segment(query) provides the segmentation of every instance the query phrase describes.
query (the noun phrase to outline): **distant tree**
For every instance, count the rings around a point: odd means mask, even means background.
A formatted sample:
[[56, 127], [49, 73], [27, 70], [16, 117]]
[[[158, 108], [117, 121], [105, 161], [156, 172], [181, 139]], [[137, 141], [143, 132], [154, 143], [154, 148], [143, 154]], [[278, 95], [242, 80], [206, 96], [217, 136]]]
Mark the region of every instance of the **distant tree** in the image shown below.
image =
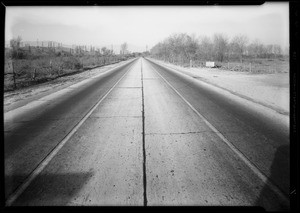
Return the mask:
[[105, 64], [107, 60], [107, 57], [111, 55], [111, 50], [107, 49], [106, 47], [102, 47], [101, 50], [101, 52], [103, 56], [103, 63]]
[[[193, 35], [191, 36], [185, 33], [178, 34], [173, 34], [162, 41], [153, 46], [150, 51], [151, 57], [177, 64], [179, 62], [180, 64], [188, 62], [189, 60], [197, 58], [204, 61], [211, 60], [221, 61], [234, 59], [238, 59], [242, 62], [245, 55], [258, 59], [258, 58], [275, 57], [281, 57], [284, 55], [289, 55], [289, 48], [281, 49], [281, 46], [275, 44], [265, 45], [263, 44], [257, 39], [248, 44], [249, 40], [247, 36], [243, 35], [238, 35], [229, 41], [228, 37], [220, 33], [212, 35], [214, 37], [209, 37], [205, 36], [198, 39]], [[123, 53], [122, 49], [120, 52]]]
[[233, 51], [237, 56], [238, 54], [238, 56], [240, 60], [241, 63], [243, 59], [243, 55], [245, 51], [247, 46], [248, 40], [247, 36], [243, 35], [239, 35], [237, 36], [236, 36], [232, 39], [231, 46], [233, 50]]
[[106, 47], [102, 47], [101, 50], [102, 55], [106, 56], [111, 55], [111, 50], [107, 49]]
[[282, 54], [282, 49], [280, 45], [274, 45], [274, 53], [276, 57], [280, 57]]
[[126, 54], [128, 50], [127, 51], [128, 46], [126, 42], [122, 44], [121, 45], [121, 53], [122, 55]]
[[10, 45], [12, 49], [11, 55], [12, 59], [16, 59], [20, 58], [20, 49], [21, 51], [20, 47], [22, 38], [19, 36], [16, 38], [14, 38], [10, 40]]
[[105, 54], [107, 49], [105, 48], [107, 47], [103, 47], [101, 48], [101, 52], [104, 56]]
[[201, 41], [196, 53], [198, 58], [205, 61], [212, 60], [213, 54], [213, 44], [210, 38], [206, 36], [205, 36], [201, 38]]
[[228, 43], [227, 55], [228, 59], [236, 59], [238, 57], [236, 45], [231, 41], [232, 42]]
[[265, 48], [266, 52], [268, 57], [270, 58], [275, 56], [274, 51], [274, 45], [272, 44], [268, 44], [270, 45], [266, 45]]
[[221, 62], [225, 59], [225, 56], [227, 51], [228, 45], [228, 39], [225, 35], [218, 33], [216, 34], [214, 34], [214, 40], [213, 38], [214, 46], [214, 51], [215, 59]]
[[189, 59], [189, 60], [193, 60], [195, 59], [197, 50], [199, 46], [198, 41], [198, 40], [195, 35], [190, 35], [192, 36], [186, 35], [185, 38], [185, 43], [184, 48], [185, 46], [185, 52]]
[[265, 48], [257, 38], [256, 40], [255, 40], [248, 46], [248, 50], [249, 54], [255, 57], [256, 59], [260, 57], [260, 58], [263, 57], [263, 56], [266, 51], [266, 46]]

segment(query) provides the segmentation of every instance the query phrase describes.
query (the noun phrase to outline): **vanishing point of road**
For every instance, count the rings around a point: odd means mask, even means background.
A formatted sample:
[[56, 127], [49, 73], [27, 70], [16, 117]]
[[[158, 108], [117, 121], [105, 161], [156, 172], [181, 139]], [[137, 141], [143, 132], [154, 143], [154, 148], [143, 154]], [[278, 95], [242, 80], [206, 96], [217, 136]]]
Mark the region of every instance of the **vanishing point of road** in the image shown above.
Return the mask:
[[199, 80], [186, 77], [145, 58], [136, 58], [101, 75], [94, 77], [83, 83], [71, 86], [61, 91], [35, 101], [31, 104], [9, 112], [4, 115], [5, 153], [5, 197], [7, 206], [71, 206], [134, 205], [141, 206], [164, 205], [229, 206], [261, 206], [267, 210], [289, 210], [289, 128], [256, 111], [225, 96], [210, 88]]

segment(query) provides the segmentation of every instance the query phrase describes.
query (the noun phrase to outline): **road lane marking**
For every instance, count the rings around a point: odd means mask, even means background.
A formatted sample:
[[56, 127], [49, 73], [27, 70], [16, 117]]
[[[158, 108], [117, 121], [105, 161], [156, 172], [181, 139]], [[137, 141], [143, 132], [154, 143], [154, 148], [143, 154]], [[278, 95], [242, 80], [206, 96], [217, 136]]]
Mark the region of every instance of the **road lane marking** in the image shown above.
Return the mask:
[[274, 184], [269, 180], [267, 176], [260, 171], [255, 164], [254, 164], [240, 151], [230, 142], [226, 139], [224, 135], [220, 132], [202, 115], [178, 92], [161, 74], [157, 71], [156, 70], [151, 63], [149, 63], [155, 72], [169, 85], [184, 102], [196, 113], [217, 136], [227, 145], [228, 145], [231, 150], [252, 170], [262, 181], [265, 184], [276, 194], [281, 198], [285, 204], [289, 206], [289, 198]]
[[125, 76], [131, 69], [135, 63], [133, 63], [125, 73], [108, 91], [93, 107], [79, 122], [64, 138], [61, 142], [57, 144], [47, 156], [41, 162], [26, 179], [8, 198], [6, 201], [6, 206], [11, 206], [16, 199], [21, 195], [30, 184], [43, 170], [53, 158], [65, 144], [75, 133], [82, 125], [93, 112], [100, 104], [110, 93], [116, 86]]

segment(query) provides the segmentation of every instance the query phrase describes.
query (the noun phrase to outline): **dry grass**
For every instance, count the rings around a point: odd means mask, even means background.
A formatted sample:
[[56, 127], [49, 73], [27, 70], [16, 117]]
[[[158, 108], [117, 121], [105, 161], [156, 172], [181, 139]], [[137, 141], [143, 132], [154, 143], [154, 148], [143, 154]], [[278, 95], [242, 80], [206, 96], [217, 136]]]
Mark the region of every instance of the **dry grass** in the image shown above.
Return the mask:
[[241, 72], [246, 72], [258, 74], [264, 74], [269, 73], [267, 74], [282, 73], [288, 73], [289, 71], [289, 62], [286, 58], [286, 60], [282, 59], [260, 59], [256, 60], [252, 60], [246, 61], [242, 63], [238, 62], [230, 62], [222, 63], [220, 64], [222, 69]]
[[[81, 72], [85, 70], [106, 65], [116, 63], [122, 60], [125, 60], [126, 58], [114, 55], [115, 56], [107, 56], [85, 55], [78, 56], [61, 54], [59, 56], [51, 54], [45, 54], [38, 57], [33, 57], [25, 59], [10, 60], [8, 56], [5, 57], [4, 84], [4, 91], [8, 91], [36, 84], [47, 81], [52, 80], [61, 76]], [[13, 68], [15, 73], [13, 75]], [[14, 80], [14, 75], [15, 77], [15, 83]]]
[[[257, 74], [263, 74], [270, 73], [268, 74], [277, 73], [288, 73], [290, 69], [289, 64], [289, 59], [286, 59], [280, 58], [278, 59], [254, 59], [244, 60], [244, 62], [243, 63], [239, 62], [218, 62], [216, 63], [218, 67], [224, 70], [227, 70], [241, 72], [245, 72]], [[205, 61], [198, 60], [194, 60], [192, 64], [193, 67], [205, 67]], [[175, 63], [173, 64], [178, 65], [184, 67], [188, 67], [191, 65], [188, 63]]]

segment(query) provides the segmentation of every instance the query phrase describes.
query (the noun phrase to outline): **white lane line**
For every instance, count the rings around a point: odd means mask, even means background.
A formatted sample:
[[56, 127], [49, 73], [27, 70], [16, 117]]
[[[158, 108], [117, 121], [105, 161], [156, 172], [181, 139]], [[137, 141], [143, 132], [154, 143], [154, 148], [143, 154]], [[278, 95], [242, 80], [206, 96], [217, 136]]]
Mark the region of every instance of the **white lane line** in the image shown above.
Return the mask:
[[244, 154], [240, 151], [230, 142], [224, 137], [222, 133], [217, 130], [210, 122], [193, 107], [176, 89], [158, 72], [157, 72], [155, 68], [150, 64], [155, 72], [168, 84], [193, 111], [201, 118], [216, 135], [218, 135], [221, 140], [227, 144], [232, 151], [253, 171], [262, 181], [265, 184], [275, 193], [283, 200], [286, 205], [289, 205], [289, 198], [275, 185], [269, 180], [267, 176], [262, 173]]
[[19, 186], [14, 193], [12, 193], [6, 201], [6, 206], [11, 206], [16, 199], [21, 195], [30, 184], [42, 171], [65, 144], [74, 134], [82, 125], [92, 113], [99, 105], [109, 94], [124, 77], [131, 69], [133, 65], [129, 67], [129, 68], [125, 73], [113, 86], [94, 106], [80, 121], [65, 137], [45, 158], [27, 178], [24, 182], [24, 183]]

